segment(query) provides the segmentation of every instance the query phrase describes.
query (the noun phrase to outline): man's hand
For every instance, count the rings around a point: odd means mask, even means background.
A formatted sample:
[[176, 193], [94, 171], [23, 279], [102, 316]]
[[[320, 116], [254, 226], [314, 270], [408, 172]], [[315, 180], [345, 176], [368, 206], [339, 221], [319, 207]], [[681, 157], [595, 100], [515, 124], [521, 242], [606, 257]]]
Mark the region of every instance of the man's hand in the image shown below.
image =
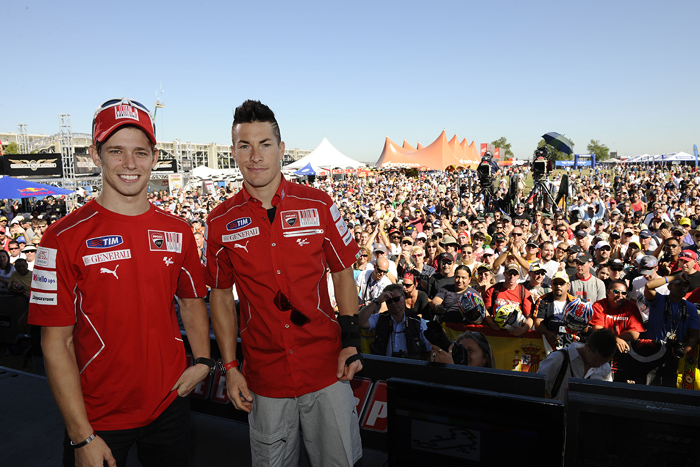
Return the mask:
[[361, 371], [363, 367], [361, 361], [357, 360], [351, 363], [349, 366], [345, 363], [348, 358], [358, 353], [356, 347], [346, 347], [340, 351], [338, 359], [337, 378], [342, 381], [349, 381], [353, 379], [355, 373]]
[[208, 376], [209, 371], [209, 367], [203, 364], [196, 364], [185, 369], [171, 390], [177, 390], [179, 396], [184, 397], [190, 394], [191, 391], [203, 380]]
[[623, 339], [616, 337], [616, 342], [618, 350], [621, 353], [625, 353], [629, 352], [630, 348], [628, 342]]
[[249, 390], [244, 376], [235, 367], [226, 372], [226, 389], [228, 398], [233, 404], [236, 409], [251, 413], [253, 397]]
[[109, 467], [116, 467], [117, 465], [116, 461], [112, 454], [110, 449], [101, 437], [97, 436], [90, 443], [80, 448], [75, 449], [75, 463], [76, 467], [102, 467], [105, 461]]

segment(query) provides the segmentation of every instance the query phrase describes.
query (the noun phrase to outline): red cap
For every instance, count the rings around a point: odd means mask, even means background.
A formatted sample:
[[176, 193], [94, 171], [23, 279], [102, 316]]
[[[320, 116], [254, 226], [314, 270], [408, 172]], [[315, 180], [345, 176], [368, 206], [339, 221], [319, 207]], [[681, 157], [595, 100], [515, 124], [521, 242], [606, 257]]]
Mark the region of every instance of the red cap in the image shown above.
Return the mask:
[[697, 261], [698, 257], [696, 252], [689, 250], [683, 250], [679, 255], [679, 260], [693, 260]]
[[144, 131], [152, 144], [156, 145], [155, 128], [154, 123], [151, 115], [147, 108], [138, 102], [125, 98], [109, 100], [100, 106], [95, 113], [93, 121], [93, 144], [101, 143], [108, 139], [116, 130], [123, 126], [130, 125], [136, 126]]

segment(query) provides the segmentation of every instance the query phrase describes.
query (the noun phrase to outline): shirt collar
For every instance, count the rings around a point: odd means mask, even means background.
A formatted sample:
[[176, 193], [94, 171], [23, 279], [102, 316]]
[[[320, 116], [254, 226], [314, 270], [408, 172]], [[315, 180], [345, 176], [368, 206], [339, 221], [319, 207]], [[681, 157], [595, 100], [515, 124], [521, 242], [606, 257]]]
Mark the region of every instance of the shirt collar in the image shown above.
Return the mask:
[[[271, 202], [272, 206], [277, 206], [285, 198], [289, 183], [286, 179], [282, 173], [280, 184]], [[260, 204], [259, 200], [251, 196], [247, 190], [244, 182], [241, 192], [246, 202], [250, 202], [252, 200]]]

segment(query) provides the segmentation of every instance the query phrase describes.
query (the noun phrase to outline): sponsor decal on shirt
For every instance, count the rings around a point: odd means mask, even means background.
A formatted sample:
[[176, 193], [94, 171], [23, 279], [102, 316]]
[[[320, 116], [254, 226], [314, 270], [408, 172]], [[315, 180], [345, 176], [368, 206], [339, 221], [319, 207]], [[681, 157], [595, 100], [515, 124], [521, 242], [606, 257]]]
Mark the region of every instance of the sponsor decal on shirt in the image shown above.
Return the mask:
[[39, 246], [36, 253], [35, 262], [35, 266], [37, 266], [56, 269], [56, 263], [57, 249], [50, 248]]
[[243, 239], [259, 235], [259, 227], [256, 227], [228, 235], [222, 235], [222, 242], [232, 242]]
[[34, 303], [42, 305], [57, 305], [57, 293], [47, 293], [32, 291], [30, 299], [30, 303]]
[[32, 289], [49, 290], [57, 290], [57, 286], [56, 271], [47, 271], [39, 269], [32, 270], [32, 280], [31, 285]]
[[85, 265], [86, 266], [125, 259], [131, 259], [131, 254], [130, 249], [124, 249], [122, 250], [118, 250], [102, 253], [98, 253], [93, 255], [83, 256], [82, 258]]
[[284, 211], [281, 214], [282, 225], [283, 229], [314, 227], [320, 226], [320, 218], [317, 209], [313, 208], [311, 209]]
[[335, 203], [331, 206], [330, 213], [331, 211], [332, 218], [334, 221], [339, 220], [337, 219], [341, 217], [341, 213]]
[[178, 232], [171, 232], [148, 230], [150, 251], [165, 251], [181, 253], [183, 235]]
[[353, 238], [352, 232], [348, 230], [345, 235], [342, 239], [345, 245], [347, 246]]
[[226, 225], [226, 229], [229, 231], [235, 231], [240, 229], [246, 227], [252, 223], [252, 221], [251, 217], [242, 217], [244, 218], [239, 218], [234, 220]]
[[109, 248], [123, 244], [123, 240], [122, 236], [116, 235], [109, 235], [107, 236], [97, 237], [86, 240], [86, 244], [88, 248]]
[[341, 218], [335, 224], [338, 231], [341, 236], [344, 236], [348, 229], [346, 224], [344, 220]]

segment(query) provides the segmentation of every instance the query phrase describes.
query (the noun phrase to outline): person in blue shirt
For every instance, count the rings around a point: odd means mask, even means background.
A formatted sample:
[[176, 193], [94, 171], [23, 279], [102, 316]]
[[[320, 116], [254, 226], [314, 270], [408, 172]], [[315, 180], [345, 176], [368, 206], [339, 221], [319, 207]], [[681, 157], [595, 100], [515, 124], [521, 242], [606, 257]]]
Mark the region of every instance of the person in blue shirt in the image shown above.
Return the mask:
[[[654, 279], [648, 282], [645, 286], [644, 295], [649, 304], [649, 319], [647, 325], [646, 337], [655, 341], [664, 342], [677, 359], [665, 363], [657, 374], [661, 376], [661, 385], [675, 387], [676, 383], [676, 373], [679, 359], [697, 345], [700, 332], [700, 322], [696, 306], [683, 298], [688, 292], [690, 282], [688, 275], [684, 272], [676, 272], [671, 275]], [[663, 295], [656, 292], [657, 288], [668, 283], [669, 295]]]

